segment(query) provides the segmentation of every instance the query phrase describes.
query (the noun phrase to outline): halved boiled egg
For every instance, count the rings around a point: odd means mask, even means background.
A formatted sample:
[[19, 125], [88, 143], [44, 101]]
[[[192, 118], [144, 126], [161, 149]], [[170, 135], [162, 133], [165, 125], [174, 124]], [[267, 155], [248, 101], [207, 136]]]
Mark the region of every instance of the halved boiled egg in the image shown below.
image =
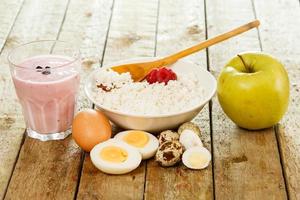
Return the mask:
[[197, 146], [198, 147], [192, 147], [188, 149], [183, 153], [182, 157], [182, 161], [185, 166], [192, 169], [202, 169], [206, 168], [209, 164], [211, 160], [211, 155], [209, 151], [206, 148]]
[[138, 150], [134, 148], [122, 141], [113, 139], [110, 139], [106, 141], [99, 144], [94, 147], [90, 153], [91, 159], [93, 164], [100, 170], [106, 173], [111, 174], [123, 174], [132, 171], [138, 167], [141, 162], [142, 157]]
[[134, 130], [130, 130], [128, 131], [124, 131], [117, 134], [116, 134], [114, 138], [122, 141], [133, 147], [137, 148], [141, 154], [142, 155], [142, 159], [146, 159], [150, 158], [154, 156], [158, 148], [159, 144], [158, 140], [156, 137], [149, 133], [144, 131]]

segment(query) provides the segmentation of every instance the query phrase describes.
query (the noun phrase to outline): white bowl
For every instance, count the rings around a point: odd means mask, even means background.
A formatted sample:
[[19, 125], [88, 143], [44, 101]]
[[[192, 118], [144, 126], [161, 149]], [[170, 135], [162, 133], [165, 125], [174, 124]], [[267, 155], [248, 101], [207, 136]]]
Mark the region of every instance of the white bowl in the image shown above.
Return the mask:
[[182, 60], [180, 60], [170, 66], [176, 73], [189, 73], [191, 72], [197, 74], [199, 77], [200, 84], [204, 87], [206, 96], [203, 99], [198, 105], [190, 109], [178, 113], [166, 115], [148, 116], [137, 115], [129, 114], [110, 109], [101, 105], [97, 103], [93, 97], [92, 92], [92, 87], [94, 87], [93, 79], [94, 75], [98, 71], [108, 67], [115, 66], [120, 64], [153, 60], [159, 58], [151, 57], [141, 57], [111, 64], [102, 68], [97, 69], [88, 76], [85, 86], [85, 92], [88, 98], [95, 104], [96, 108], [100, 110], [115, 124], [125, 129], [132, 129], [148, 131], [153, 133], [169, 129], [172, 129], [177, 127], [183, 123], [191, 120], [199, 113], [204, 106], [214, 95], [216, 91], [217, 85], [216, 80], [212, 74], [206, 70], [192, 63]]

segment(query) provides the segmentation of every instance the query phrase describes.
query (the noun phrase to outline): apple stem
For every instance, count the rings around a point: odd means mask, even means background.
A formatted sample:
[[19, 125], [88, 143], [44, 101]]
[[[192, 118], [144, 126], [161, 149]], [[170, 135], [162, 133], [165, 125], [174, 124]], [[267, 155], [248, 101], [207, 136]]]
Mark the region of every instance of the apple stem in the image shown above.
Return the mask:
[[253, 72], [251, 67], [247, 65], [246, 64], [242, 56], [238, 54], [237, 55], [241, 60], [246, 69], [246, 70], [248, 73], [252, 73]]

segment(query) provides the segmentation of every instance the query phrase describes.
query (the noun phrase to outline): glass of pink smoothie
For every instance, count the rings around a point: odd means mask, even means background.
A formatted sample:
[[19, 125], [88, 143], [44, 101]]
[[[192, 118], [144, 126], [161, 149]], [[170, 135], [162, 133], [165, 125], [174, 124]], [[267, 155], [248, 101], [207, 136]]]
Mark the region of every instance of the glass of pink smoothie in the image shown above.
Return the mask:
[[26, 124], [28, 136], [34, 138], [44, 141], [63, 139], [71, 133], [70, 128], [74, 116], [77, 94], [79, 89], [80, 81], [79, 73], [80, 67], [80, 51], [67, 42], [46, 40], [44, 41], [38, 41], [25, 44], [16, 48], [9, 54], [8, 59], [11, 73], [17, 95], [22, 107], [24, 118]]

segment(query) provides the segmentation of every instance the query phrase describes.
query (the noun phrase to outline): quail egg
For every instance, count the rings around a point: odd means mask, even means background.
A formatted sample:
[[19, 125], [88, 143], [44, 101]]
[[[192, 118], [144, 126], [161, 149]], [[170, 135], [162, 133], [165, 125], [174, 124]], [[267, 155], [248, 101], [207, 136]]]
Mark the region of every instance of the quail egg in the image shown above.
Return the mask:
[[211, 160], [211, 155], [209, 151], [206, 148], [197, 146], [198, 147], [193, 147], [188, 149], [183, 153], [182, 160], [183, 164], [187, 167], [191, 169], [202, 169], [206, 168], [209, 164]]
[[204, 145], [203, 144], [201, 140], [197, 134], [193, 131], [189, 129], [185, 129], [180, 135], [179, 142], [184, 146], [185, 150], [191, 148], [191, 147], [200, 146], [200, 147]]
[[195, 123], [191, 122], [187, 122], [183, 124], [178, 128], [178, 132], [180, 135], [183, 131], [189, 129], [187, 130], [192, 130], [194, 132], [199, 136], [201, 136], [201, 131], [200, 129]]
[[175, 141], [168, 141], [161, 144], [155, 156], [155, 160], [162, 166], [167, 167], [172, 166], [179, 162], [181, 158], [181, 156], [183, 152], [183, 148], [179, 141], [173, 140]]
[[179, 140], [179, 134], [170, 130], [166, 130], [166, 131], [161, 132], [159, 136], [159, 144], [161, 144], [167, 141]]

